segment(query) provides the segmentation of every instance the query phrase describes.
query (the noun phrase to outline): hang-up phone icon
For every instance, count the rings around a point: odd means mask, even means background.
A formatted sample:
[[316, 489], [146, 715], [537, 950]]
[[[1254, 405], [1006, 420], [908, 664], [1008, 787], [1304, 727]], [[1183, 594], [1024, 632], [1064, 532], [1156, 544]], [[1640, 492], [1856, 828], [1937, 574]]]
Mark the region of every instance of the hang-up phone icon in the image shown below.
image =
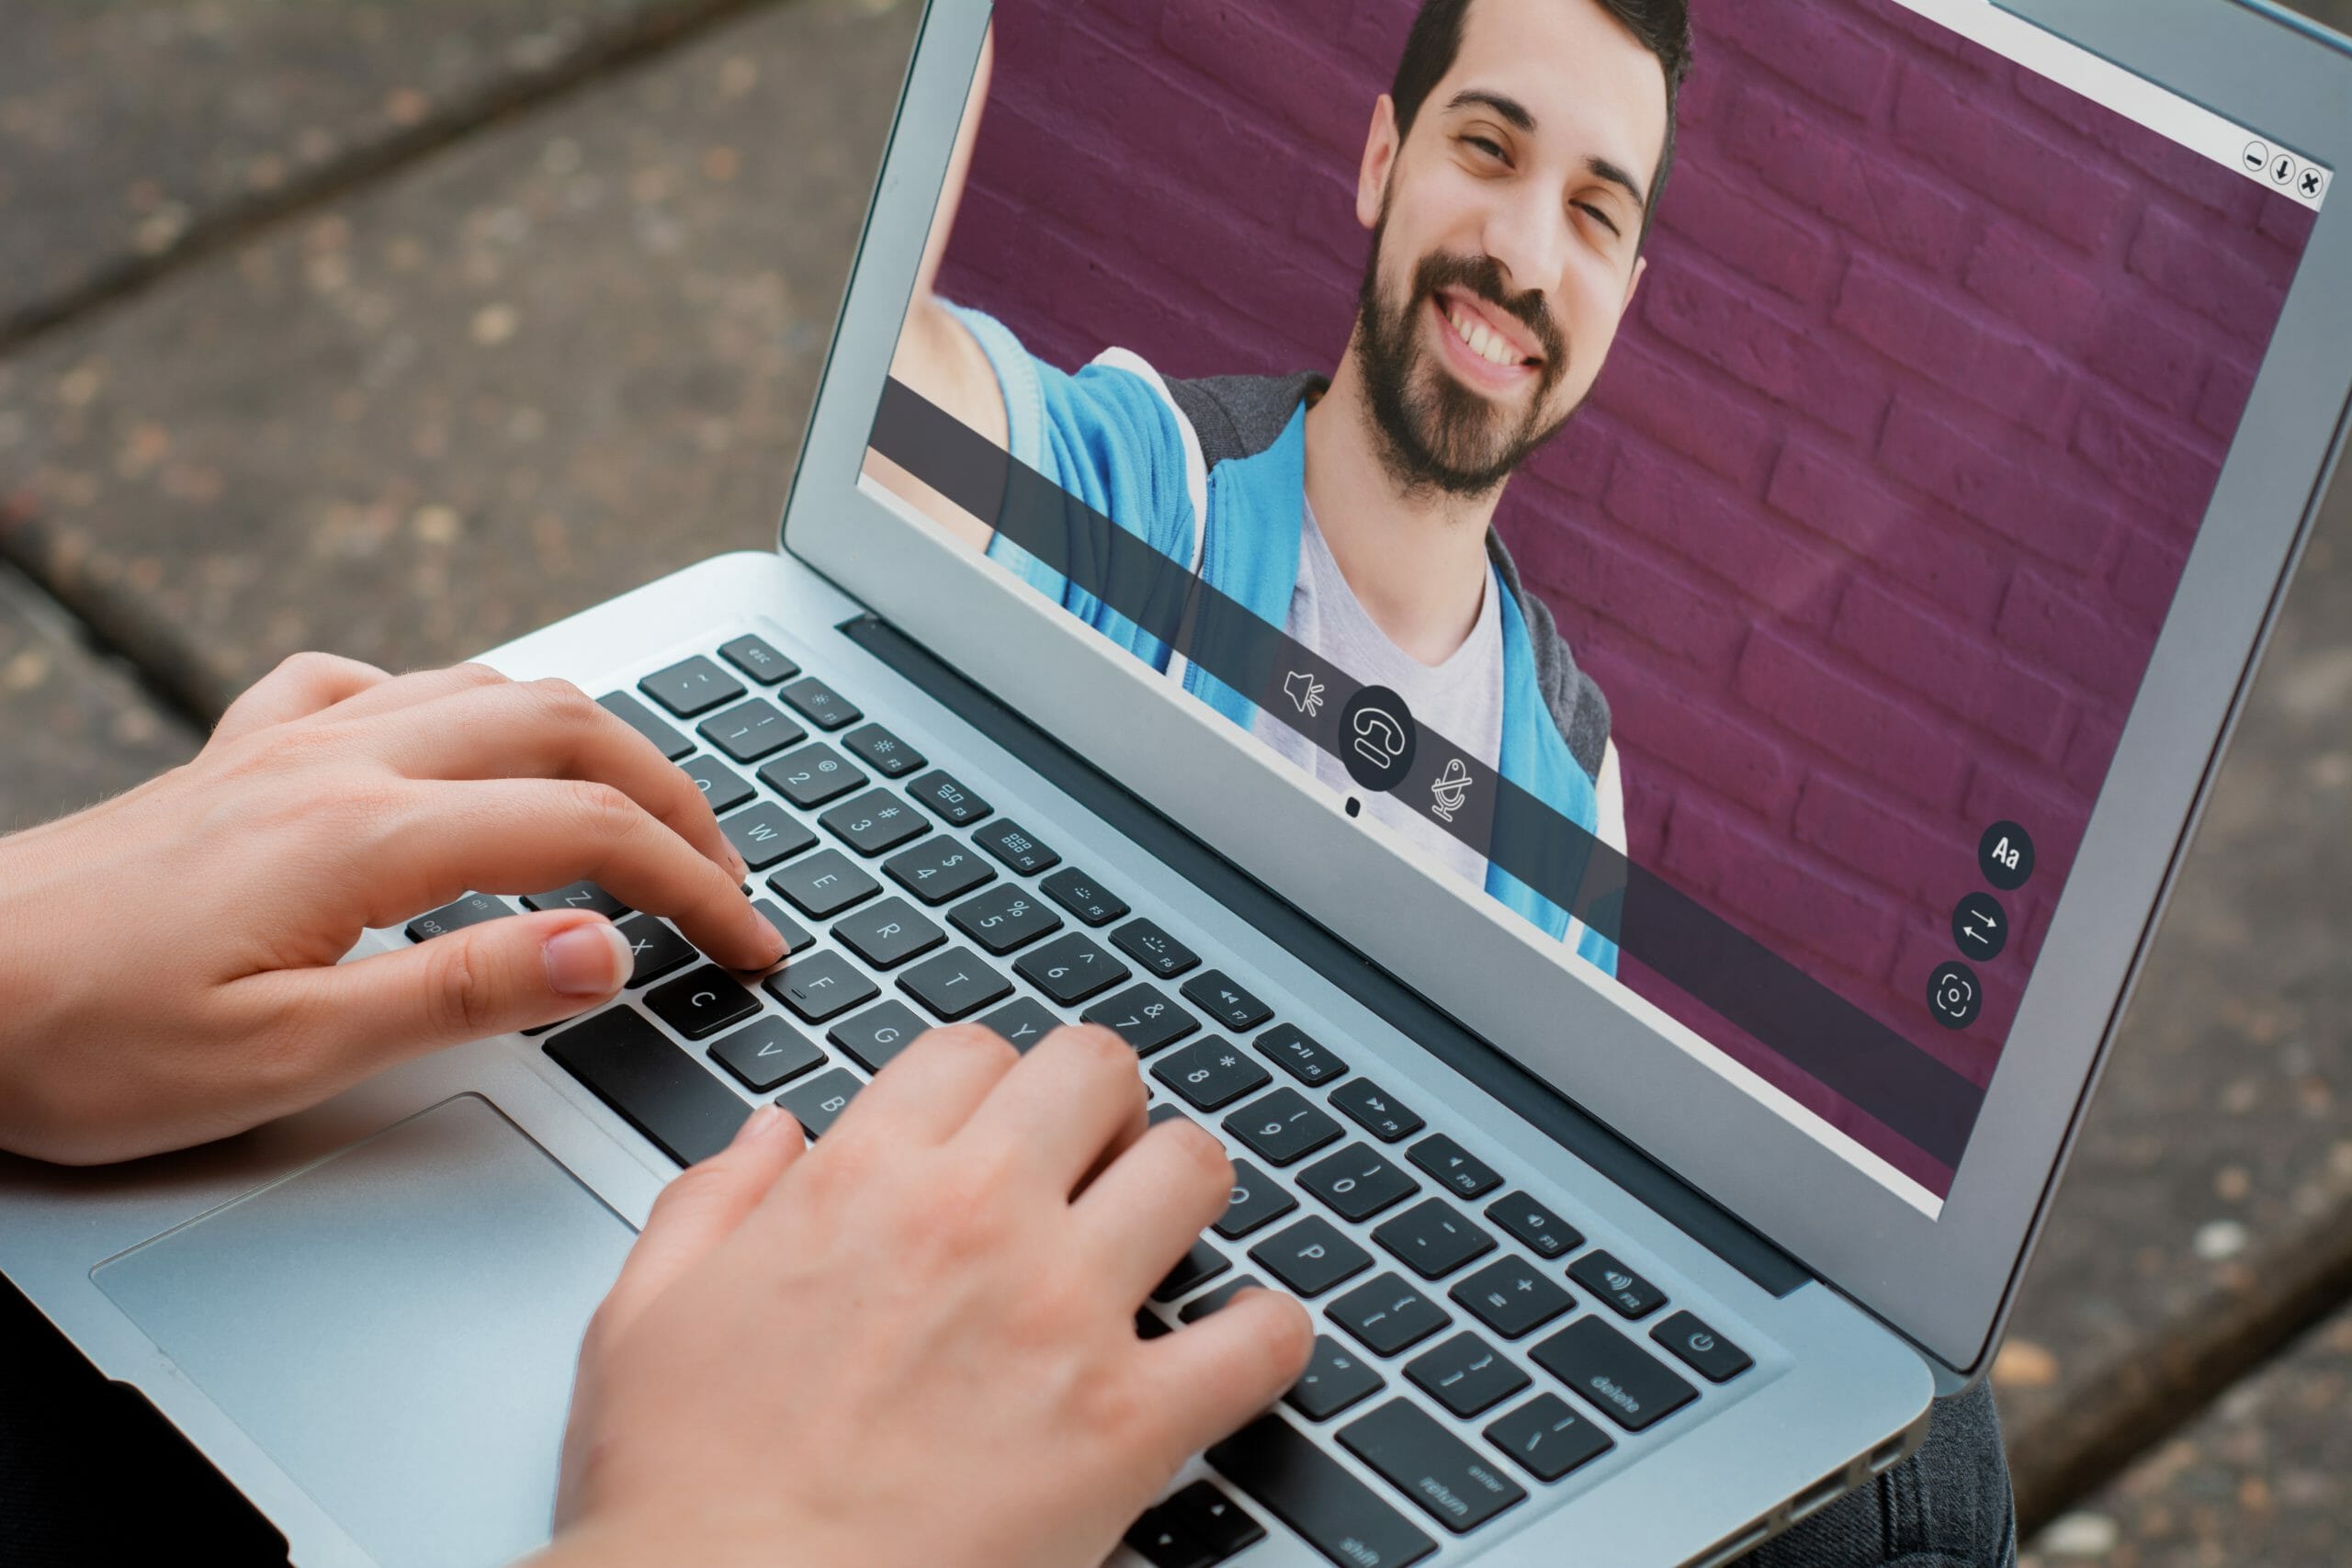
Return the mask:
[[1384, 794], [1397, 787], [1410, 772], [1417, 743], [1417, 728], [1402, 697], [1387, 688], [1370, 686], [1360, 689], [1343, 706], [1340, 716], [1344, 749], [1340, 757], [1353, 781], [1365, 790]]
[[1358, 713], [1353, 719], [1354, 744], [1358, 752], [1376, 769], [1385, 770], [1395, 766], [1406, 754], [1408, 744], [1404, 728], [1396, 716], [1379, 707], [1367, 707]]

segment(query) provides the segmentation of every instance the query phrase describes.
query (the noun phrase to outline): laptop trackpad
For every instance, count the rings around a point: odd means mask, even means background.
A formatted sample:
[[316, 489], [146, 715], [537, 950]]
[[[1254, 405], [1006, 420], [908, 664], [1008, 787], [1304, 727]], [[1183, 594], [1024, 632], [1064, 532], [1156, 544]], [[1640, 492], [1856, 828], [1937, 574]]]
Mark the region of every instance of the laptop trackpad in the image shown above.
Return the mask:
[[95, 1269], [93, 1280], [331, 1517], [383, 1564], [490, 1564], [509, 1562], [548, 1537], [560, 1437], [580, 1335], [634, 1238], [634, 1230], [486, 1100], [465, 1095], [426, 1111], [317, 1165], [171, 1231]]

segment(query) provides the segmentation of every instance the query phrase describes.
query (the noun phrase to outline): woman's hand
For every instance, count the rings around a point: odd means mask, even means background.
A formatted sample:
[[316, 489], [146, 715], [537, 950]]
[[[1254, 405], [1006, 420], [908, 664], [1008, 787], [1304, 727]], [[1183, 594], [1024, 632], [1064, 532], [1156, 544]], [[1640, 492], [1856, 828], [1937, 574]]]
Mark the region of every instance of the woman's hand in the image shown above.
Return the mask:
[[195, 761], [110, 802], [0, 841], [0, 1148], [76, 1165], [121, 1159], [219, 1138], [319, 1101], [402, 1057], [583, 1011], [622, 988], [631, 968], [627, 946], [603, 917], [575, 911], [533, 914], [469, 928], [404, 951], [337, 964], [368, 927], [392, 927], [471, 891], [526, 895], [592, 878], [630, 906], [669, 916], [712, 959], [750, 970], [778, 962], [784, 944], [740, 890], [744, 870], [694, 783], [635, 732], [565, 682], [514, 682], [480, 665], [401, 677], [326, 655], [293, 658], [238, 700]]

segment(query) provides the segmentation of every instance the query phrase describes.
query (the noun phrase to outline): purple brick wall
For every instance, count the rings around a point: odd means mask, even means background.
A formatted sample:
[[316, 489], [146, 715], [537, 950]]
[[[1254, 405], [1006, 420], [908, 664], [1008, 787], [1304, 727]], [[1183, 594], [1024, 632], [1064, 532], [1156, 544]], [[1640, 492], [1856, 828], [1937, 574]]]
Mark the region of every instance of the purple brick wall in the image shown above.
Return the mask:
[[[1586, 415], [1511, 487], [1498, 525], [1613, 703], [1627, 782], [1632, 853], [1980, 1083], [1989, 1077], [2312, 224], [2307, 211], [1879, 0], [1696, 0], [1700, 61], [1684, 100], [1681, 160], [1662, 209], [1646, 281]], [[1344, 347], [1366, 243], [1351, 212], [1354, 161], [1414, 7], [1411, 0], [999, 0], [999, 73], [943, 289], [1001, 316], [1044, 357], [1072, 367], [1119, 344], [1175, 376], [1329, 368]], [[2040, 847], [2033, 883], [2007, 897], [2015, 940], [1987, 966], [1984, 1017], [1956, 1037], [1926, 1015], [1926, 976], [1952, 953], [1951, 908], [1975, 886], [1978, 833], [2000, 817], [2026, 823]], [[1940, 1190], [1949, 1175], [1749, 1040], [1726, 1040], [1734, 1054]], [[1718, 1040], [1724, 1025], [1630, 962], [1631, 985]]]

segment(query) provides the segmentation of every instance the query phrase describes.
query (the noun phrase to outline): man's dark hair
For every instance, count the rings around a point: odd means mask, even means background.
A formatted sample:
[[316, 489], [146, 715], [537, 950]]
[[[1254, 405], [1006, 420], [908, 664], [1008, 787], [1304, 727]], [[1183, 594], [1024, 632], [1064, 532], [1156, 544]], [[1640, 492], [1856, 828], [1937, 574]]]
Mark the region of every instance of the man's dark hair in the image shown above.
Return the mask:
[[[1594, 3], [1618, 21], [1660, 61], [1666, 79], [1668, 117], [1662, 155], [1652, 180], [1643, 222], [1645, 241], [1675, 158], [1677, 109], [1679, 92], [1690, 66], [1692, 49], [1688, 0], [1560, 0], [1563, 4]], [[1409, 132], [1423, 105], [1457, 60], [1472, 0], [1423, 0], [1407, 41], [1391, 90], [1400, 141]]]

